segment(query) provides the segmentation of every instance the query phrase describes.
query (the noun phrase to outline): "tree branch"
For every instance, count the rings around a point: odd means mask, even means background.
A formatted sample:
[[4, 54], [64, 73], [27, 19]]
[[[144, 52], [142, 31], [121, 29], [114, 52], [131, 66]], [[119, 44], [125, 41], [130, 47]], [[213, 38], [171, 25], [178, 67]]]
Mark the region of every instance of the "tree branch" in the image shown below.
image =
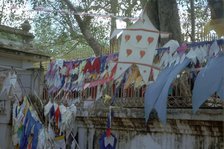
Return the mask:
[[[81, 17], [79, 15], [75, 15], [74, 13], [74, 16], [79, 26], [81, 31], [84, 36], [84, 37], [89, 45], [93, 50], [96, 56], [99, 56], [101, 53], [101, 46], [96, 40], [91, 33], [89, 29], [84, 26], [86, 26], [83, 21]], [[75, 7], [73, 5], [69, 0], [63, 0], [67, 5], [69, 9], [73, 11], [75, 13], [77, 13], [77, 11]]]

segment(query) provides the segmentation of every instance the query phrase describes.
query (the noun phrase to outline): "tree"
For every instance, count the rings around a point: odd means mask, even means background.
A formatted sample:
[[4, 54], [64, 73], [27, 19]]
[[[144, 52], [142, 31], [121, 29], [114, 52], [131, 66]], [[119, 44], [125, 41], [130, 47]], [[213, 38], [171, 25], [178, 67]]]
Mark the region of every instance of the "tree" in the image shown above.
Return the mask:
[[[151, 0], [146, 1], [142, 0], [81, 0], [79, 4], [74, 0], [54, 0], [56, 1], [48, 0], [27, 0], [26, 2], [35, 9], [39, 5], [52, 11], [50, 12], [32, 12], [31, 22], [34, 34], [35, 34], [35, 42], [37, 46], [45, 52], [54, 56], [60, 57], [65, 56], [69, 58], [73, 57], [88, 57], [94, 54], [97, 56], [101, 54], [103, 49], [107, 49], [108, 53], [110, 48], [112, 53], [116, 49], [117, 39], [108, 40], [112, 31], [116, 28], [116, 20], [114, 17], [110, 18], [101, 18], [84, 15], [80, 16], [73, 13], [78, 12], [109, 14], [127, 17], [139, 16], [135, 14], [142, 9], [146, 8], [149, 18], [158, 30], [171, 33], [171, 38], [181, 42], [181, 36], [180, 21], [178, 13], [178, 7], [187, 8], [186, 15], [180, 17], [185, 19], [182, 28], [182, 32], [184, 33], [191, 29], [190, 34], [193, 37], [194, 31], [201, 27], [200, 26], [201, 20], [206, 19], [208, 20], [208, 17], [198, 17], [203, 15], [204, 10], [200, 10], [202, 5], [199, 3], [204, 3], [206, 0]], [[8, 7], [15, 3], [18, 7], [22, 7], [25, 3], [21, 0], [3, 0], [2, 10], [5, 10], [6, 3]], [[13, 9], [9, 16], [1, 13], [0, 17], [0, 22], [7, 22], [5, 18], [9, 18], [8, 21], [12, 25], [16, 25], [15, 20], [13, 17]], [[23, 16], [18, 19], [20, 25], [28, 15], [23, 15]], [[60, 10], [67, 10], [69, 9], [71, 13], [65, 13]], [[125, 19], [125, 21], [128, 25], [133, 23]], [[166, 40], [160, 40], [162, 45]], [[195, 18], [195, 21], [193, 23], [191, 18]], [[193, 13], [196, 17], [191, 17]], [[78, 56], [78, 53], [83, 53]], [[192, 1], [191, 5], [188, 4]]]
[[[93, 50], [95, 55], [97, 56], [101, 54], [103, 48], [107, 47], [113, 49], [116, 47], [112, 47], [116, 44], [116, 39], [110, 40], [111, 46], [109, 45], [108, 38], [111, 33], [116, 27], [116, 22], [115, 17], [106, 22], [104, 19], [101, 23], [99, 20], [95, 21], [93, 17], [87, 16], [81, 16], [72, 14], [66, 14], [56, 10], [70, 9], [73, 13], [82, 12], [92, 12], [109, 13], [115, 15], [127, 16], [128, 17], [133, 16], [138, 10], [142, 9], [141, 4], [139, 0], [124, 0], [126, 1], [118, 0], [107, 0], [103, 1], [97, 0], [92, 1], [88, 0], [83, 0], [81, 4], [72, 3], [68, 0], [59, 0], [53, 1], [49, 0], [41, 1], [31, 1], [31, 6], [35, 7], [40, 5], [51, 9], [56, 12], [50, 13], [41, 13], [36, 14], [33, 23], [34, 28], [35, 40], [39, 48], [44, 49], [52, 49], [47, 51], [47, 53], [55, 55], [62, 55], [62, 53], [70, 53], [70, 49], [84, 47], [88, 48], [89, 46]], [[167, 30], [160, 20], [160, 25], [158, 29], [162, 31], [167, 31]], [[126, 20], [127, 25], [132, 23], [130, 21]], [[155, 15], [155, 19], [157, 17], [160, 15]], [[14, 0], [19, 3], [19, 0]], [[160, 3], [158, 0], [157, 5]], [[109, 26], [110, 30], [107, 30]]]
[[[94, 38], [91, 34], [90, 30], [87, 27], [80, 16], [76, 15], [74, 15], [75, 18], [79, 26], [84, 37], [90, 46], [94, 51], [97, 57], [101, 52], [101, 48], [102, 49], [99, 43]], [[118, 0], [108, 0], [110, 1], [106, 1], [105, 6], [109, 6], [109, 8], [100, 6], [103, 3], [98, 3], [93, 7], [100, 9], [100, 8], [106, 12], [111, 14], [115, 15], [119, 13]], [[127, 8], [124, 10], [124, 14], [130, 16], [132, 12], [136, 7], [135, 7], [138, 3], [137, 4], [137, 0], [128, 0], [124, 1], [119, 1], [119, 4], [122, 5]], [[70, 1], [71, 0], [63, 0], [67, 5], [69, 9], [75, 12], [76, 14], [77, 10], [76, 9]], [[115, 18], [111, 18], [110, 27], [110, 35], [116, 27], [116, 22]], [[114, 49], [114, 45], [116, 44], [116, 40], [112, 39], [110, 43], [112, 48], [113, 49]], [[138, 6], [137, 8], [139, 8]], [[113, 51], [115, 50], [111, 50]]]
[[[41, 5], [45, 7], [50, 7], [55, 13], [49, 13], [45, 14], [41, 13], [35, 20], [35, 31], [37, 39], [37, 45], [41, 45], [40, 49], [41, 48], [45, 48], [52, 49], [52, 50], [55, 56], [69, 58], [75, 58], [88, 57], [94, 55], [99, 55], [101, 52], [101, 48], [107, 46], [107, 44], [105, 41], [107, 29], [108, 25], [100, 21], [94, 21], [93, 17], [87, 16], [82, 16], [74, 15], [75, 13], [73, 9], [70, 13], [64, 13], [60, 10], [67, 10], [67, 4], [62, 1], [58, 0], [59, 1], [48, 1]], [[75, 9], [80, 12], [85, 12], [90, 11], [90, 7], [91, 3], [87, 2], [82, 3], [77, 5]], [[40, 44], [47, 41], [52, 41], [45, 44]], [[78, 18], [78, 21], [75, 19]]]
[[22, 11], [18, 12], [14, 9], [11, 9], [16, 6], [22, 8], [26, 7], [24, 6], [26, 5], [24, 0], [1, 0], [0, 3], [0, 25], [5, 25], [19, 27], [18, 25], [19, 25], [26, 20], [25, 19], [26, 12]]
[[224, 9], [223, 0], [177, 0], [180, 10], [181, 8], [180, 14], [182, 25], [181, 24], [182, 30], [182, 34], [186, 37], [185, 40], [190, 41], [211, 40], [210, 35], [210, 31], [215, 29], [216, 33], [218, 34], [214, 34], [212, 35], [217, 38], [217, 35], [221, 36], [221, 34], [224, 34], [223, 25], [224, 27], [224, 19], [218, 18], [220, 19], [213, 17], [217, 15], [214, 14], [218, 14], [218, 16], [222, 16], [224, 12]]
[[[83, 19], [78, 15], [74, 15], [74, 17], [76, 20], [84, 37], [87, 42], [89, 45], [93, 50], [96, 56], [99, 56], [101, 53], [101, 46], [98, 41], [94, 38], [89, 29], [88, 26], [84, 20], [85, 19]], [[73, 5], [69, 0], [63, 0], [67, 5], [69, 9], [70, 9], [75, 13], [77, 13], [77, 11], [75, 7]]]
[[[141, 2], [143, 6], [146, 5], [146, 7], [147, 13], [150, 19], [157, 29], [164, 32], [168, 32], [171, 34], [171, 38], [181, 42], [181, 36], [180, 21], [178, 13], [177, 3], [176, 0], [150, 0], [147, 2], [146, 2], [143, 0]], [[161, 41], [162, 44], [168, 40], [169, 39], [166, 39]]]
[[[79, 4], [75, 3], [72, 3], [68, 0], [66, 1], [60, 0], [52, 2], [49, 2], [42, 4], [46, 7], [51, 7], [55, 10], [62, 10], [68, 8], [71, 12], [70, 14], [56, 13], [56, 15], [49, 14], [42, 16], [42, 15], [37, 18], [35, 22], [40, 22], [35, 24], [35, 31], [37, 37], [42, 37], [44, 38], [38, 38], [38, 44], [43, 43], [42, 39], [45, 41], [47, 41], [45, 37], [48, 37], [48, 32], [50, 35], [56, 30], [59, 32], [50, 37], [57, 37], [50, 40], [52, 44], [47, 46], [48, 48], [53, 49], [54, 53], [58, 55], [59, 51], [63, 51], [53, 45], [57, 45], [59, 35], [63, 34], [62, 38], [69, 39], [58, 43], [68, 43], [68, 46], [72, 42], [80, 41], [75, 45], [83, 50], [88, 51], [90, 46], [93, 50], [95, 55], [99, 55], [103, 49], [111, 49], [112, 53], [116, 47], [116, 40], [114, 39], [110, 41], [111, 44], [109, 45], [109, 38], [111, 33], [116, 27], [116, 19], [112, 17], [111, 19], [94, 18], [89, 16], [82, 16], [74, 15], [74, 12], [86, 12], [103, 13], [101, 14], [109, 13], [115, 15], [121, 15], [131, 16], [136, 10], [141, 9], [140, 4], [136, 0], [133, 2], [130, 0], [123, 1], [119, 0], [115, 1], [111, 0], [99, 1], [100, 0], [90, 1], [86, 0]], [[52, 32], [49, 32], [52, 27], [52, 24], [58, 24], [54, 28]], [[65, 53], [71, 53], [70, 50], [65, 50]], [[40, 44], [44, 46], [40, 48], [43, 48], [47, 45]], [[118, 2], [122, 7], [122, 8], [118, 6]], [[46, 26], [50, 26], [46, 31]], [[94, 54], [92, 52], [89, 56]], [[44, 24], [43, 20], [46, 20]], [[65, 47], [61, 48], [69, 49]], [[67, 47], [71, 48], [70, 46]]]
[[204, 27], [208, 30], [206, 31], [215, 30], [219, 37], [224, 36], [224, 27], [223, 29], [224, 23], [224, 0], [208, 0], [208, 8], [210, 8], [211, 14], [211, 21]]

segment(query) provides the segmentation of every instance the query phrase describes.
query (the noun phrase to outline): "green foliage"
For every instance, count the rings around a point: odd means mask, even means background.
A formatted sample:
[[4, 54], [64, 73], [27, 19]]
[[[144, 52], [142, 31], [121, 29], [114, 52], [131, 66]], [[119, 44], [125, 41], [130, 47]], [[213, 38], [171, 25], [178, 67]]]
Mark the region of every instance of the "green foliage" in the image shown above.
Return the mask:
[[[36, 42], [40, 49], [42, 49], [52, 55], [52, 56], [66, 58], [80, 58], [94, 55], [91, 49], [86, 42], [74, 18], [73, 14], [66, 14], [58, 12], [54, 13], [42, 14], [35, 19], [35, 30]], [[108, 36], [108, 28], [105, 28], [107, 22], [98, 21], [94, 18], [88, 17], [82, 17], [85, 22], [86, 28], [90, 28], [91, 32], [96, 39], [105, 46], [108, 46], [108, 42], [106, 40], [106, 36]], [[64, 10], [68, 8], [60, 1], [55, 1], [46, 3], [45, 7], [47, 6], [52, 8], [54, 10]], [[90, 2], [87, 1], [85, 4], [81, 4], [76, 7], [78, 11], [83, 12], [87, 12], [90, 8], [89, 9]], [[51, 50], [45, 50], [49, 48]]]
[[14, 9], [11, 9], [16, 6], [17, 7], [21, 7], [21, 8], [25, 6], [26, 1], [22, 0], [1, 0], [0, 3], [0, 25], [4, 24], [5, 25], [16, 27], [18, 27], [18, 24], [21, 24], [24, 20], [24, 18], [25, 12], [19, 12]]
[[[21, 23], [28, 19], [32, 27], [32, 31], [35, 36], [34, 42], [37, 48], [41, 51], [49, 55], [59, 58], [79, 58], [86, 57], [94, 55], [92, 50], [87, 43], [72, 13], [67, 14], [58, 10], [68, 10], [66, 4], [61, 0], [3, 0], [0, 4], [1, 13], [0, 18], [0, 24], [6, 25], [19, 28]], [[78, 12], [97, 13], [105, 14], [109, 13], [114, 15], [127, 16], [136, 16], [135, 12], [141, 9], [140, 2], [137, 0], [104, 0], [106, 1], [98, 0], [72, 0], [73, 4]], [[96, 17], [82, 16], [82, 18], [86, 28], [89, 28], [93, 36], [100, 44], [105, 49], [109, 49], [110, 45], [109, 39], [111, 32], [117, 27], [112, 25], [115, 20], [108, 18]], [[29, 9], [29, 10], [37, 8], [39, 6], [49, 9], [54, 11], [52, 12], [24, 11], [24, 9]]]
[[[88, 57], [94, 55], [93, 51], [88, 45], [85, 40], [79, 28], [73, 15], [71, 14], [65, 14], [58, 12], [53, 13], [47, 13], [45, 14], [41, 13], [37, 15], [34, 21], [35, 31], [34, 31], [36, 38], [35, 37], [36, 44], [38, 48], [51, 55], [55, 57], [72, 58], [77, 58]], [[115, 4], [113, 0], [99, 1], [101, 0], [89, 1], [87, 0], [80, 3], [74, 3], [75, 7], [78, 12], [99, 13], [103, 14], [108, 13], [112, 13], [115, 15], [121, 14], [125, 14], [130, 16], [134, 11], [135, 6], [132, 10], [130, 7], [124, 5], [127, 3], [122, 2], [125, 7], [121, 9], [118, 5]], [[97, 17], [81, 16], [85, 24], [85, 27], [90, 29], [91, 33], [94, 37], [102, 46], [102, 48], [109, 49], [110, 45], [109, 44], [109, 40], [111, 29], [111, 18], [105, 18]], [[55, 10], [63, 10], [67, 9], [66, 5], [60, 1], [50, 1], [43, 3], [44, 7], [49, 7]], [[125, 8], [128, 9], [129, 12], [125, 12]], [[129, 5], [131, 1], [129, 0]]]
[[[35, 36], [34, 42], [37, 48], [45, 53], [58, 58], [70, 58], [68, 59], [86, 57], [94, 55], [92, 50], [87, 43], [72, 13], [64, 13], [58, 10], [68, 10], [67, 5], [61, 0], [2, 0], [0, 3], [0, 24], [2, 24], [18, 28], [24, 20], [28, 19], [32, 27], [32, 31]], [[125, 16], [129, 17], [138, 16], [140, 11], [144, 6], [147, 1], [143, 0], [75, 0], [71, 0], [77, 11], [78, 12], [96, 13], [105, 14], [110, 14], [118, 16]], [[109, 38], [111, 33], [116, 27], [115, 19], [98, 17], [82, 16], [81, 17], [86, 28], [90, 29], [91, 33], [104, 49], [110, 49], [110, 43]], [[198, 31], [210, 20], [210, 13], [206, 10], [207, 6], [207, 0], [194, 0], [195, 24], [195, 30]], [[177, 0], [179, 7], [179, 12], [181, 20], [182, 34], [189, 34], [192, 28], [191, 23], [191, 17], [190, 13], [192, 8], [190, 6], [190, 0]], [[54, 12], [22, 11], [24, 9], [34, 9], [40, 6], [51, 10]], [[127, 25], [131, 23], [130, 21], [126, 20]], [[13, 8], [19, 8], [17, 9], [11, 9]]]

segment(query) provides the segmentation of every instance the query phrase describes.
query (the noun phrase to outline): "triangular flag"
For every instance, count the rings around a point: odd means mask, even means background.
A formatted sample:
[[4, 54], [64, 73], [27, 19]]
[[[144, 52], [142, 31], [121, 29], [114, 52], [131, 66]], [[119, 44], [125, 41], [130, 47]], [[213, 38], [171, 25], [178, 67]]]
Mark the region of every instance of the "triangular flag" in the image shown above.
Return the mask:
[[115, 79], [119, 78], [131, 65], [132, 64], [128, 64], [118, 63], [116, 72], [114, 78]]
[[149, 79], [149, 76], [151, 68], [147, 66], [141, 65], [137, 65], [139, 69], [141, 75], [145, 83], [147, 83]]
[[211, 46], [209, 52], [209, 57], [213, 57], [217, 55], [220, 49], [217, 43], [217, 41], [214, 41]]

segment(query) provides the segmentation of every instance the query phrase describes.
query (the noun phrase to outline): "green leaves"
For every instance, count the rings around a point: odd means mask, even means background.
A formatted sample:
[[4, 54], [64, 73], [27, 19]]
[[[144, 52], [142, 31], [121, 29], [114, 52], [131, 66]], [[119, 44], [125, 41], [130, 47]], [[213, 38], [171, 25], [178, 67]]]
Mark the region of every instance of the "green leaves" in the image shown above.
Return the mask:
[[[93, 51], [88, 44], [74, 16], [72, 10], [68, 13], [62, 13], [69, 10], [66, 4], [61, 0], [2, 0], [2, 3], [0, 3], [0, 11], [2, 12], [0, 15], [0, 24], [7, 25], [13, 27], [19, 27], [21, 23], [28, 19], [32, 27], [31, 30], [35, 36], [34, 43], [39, 50], [52, 56], [64, 58], [63, 57], [69, 58], [76, 57], [80, 58], [94, 55]], [[106, 14], [111, 13], [114, 15], [126, 16], [130, 17], [135, 16], [135, 12], [140, 10], [141, 6], [139, 0], [103, 0], [85, 0], [77, 2], [76, 0], [70, 0], [78, 12], [81, 13], [83, 12], [90, 13]], [[109, 52], [110, 44], [109, 38], [111, 33], [116, 27], [116, 23], [114, 19], [109, 18], [105, 18], [101, 16], [96, 17], [88, 16], [81, 16], [83, 22], [86, 28], [90, 29], [91, 34], [102, 47], [102, 49], [107, 49]], [[47, 8], [45, 9], [53, 10], [52, 12], [34, 11], [27, 11], [38, 7]], [[16, 6], [16, 9], [9, 9], [13, 6]], [[122, 8], [117, 4], [122, 4]]]

